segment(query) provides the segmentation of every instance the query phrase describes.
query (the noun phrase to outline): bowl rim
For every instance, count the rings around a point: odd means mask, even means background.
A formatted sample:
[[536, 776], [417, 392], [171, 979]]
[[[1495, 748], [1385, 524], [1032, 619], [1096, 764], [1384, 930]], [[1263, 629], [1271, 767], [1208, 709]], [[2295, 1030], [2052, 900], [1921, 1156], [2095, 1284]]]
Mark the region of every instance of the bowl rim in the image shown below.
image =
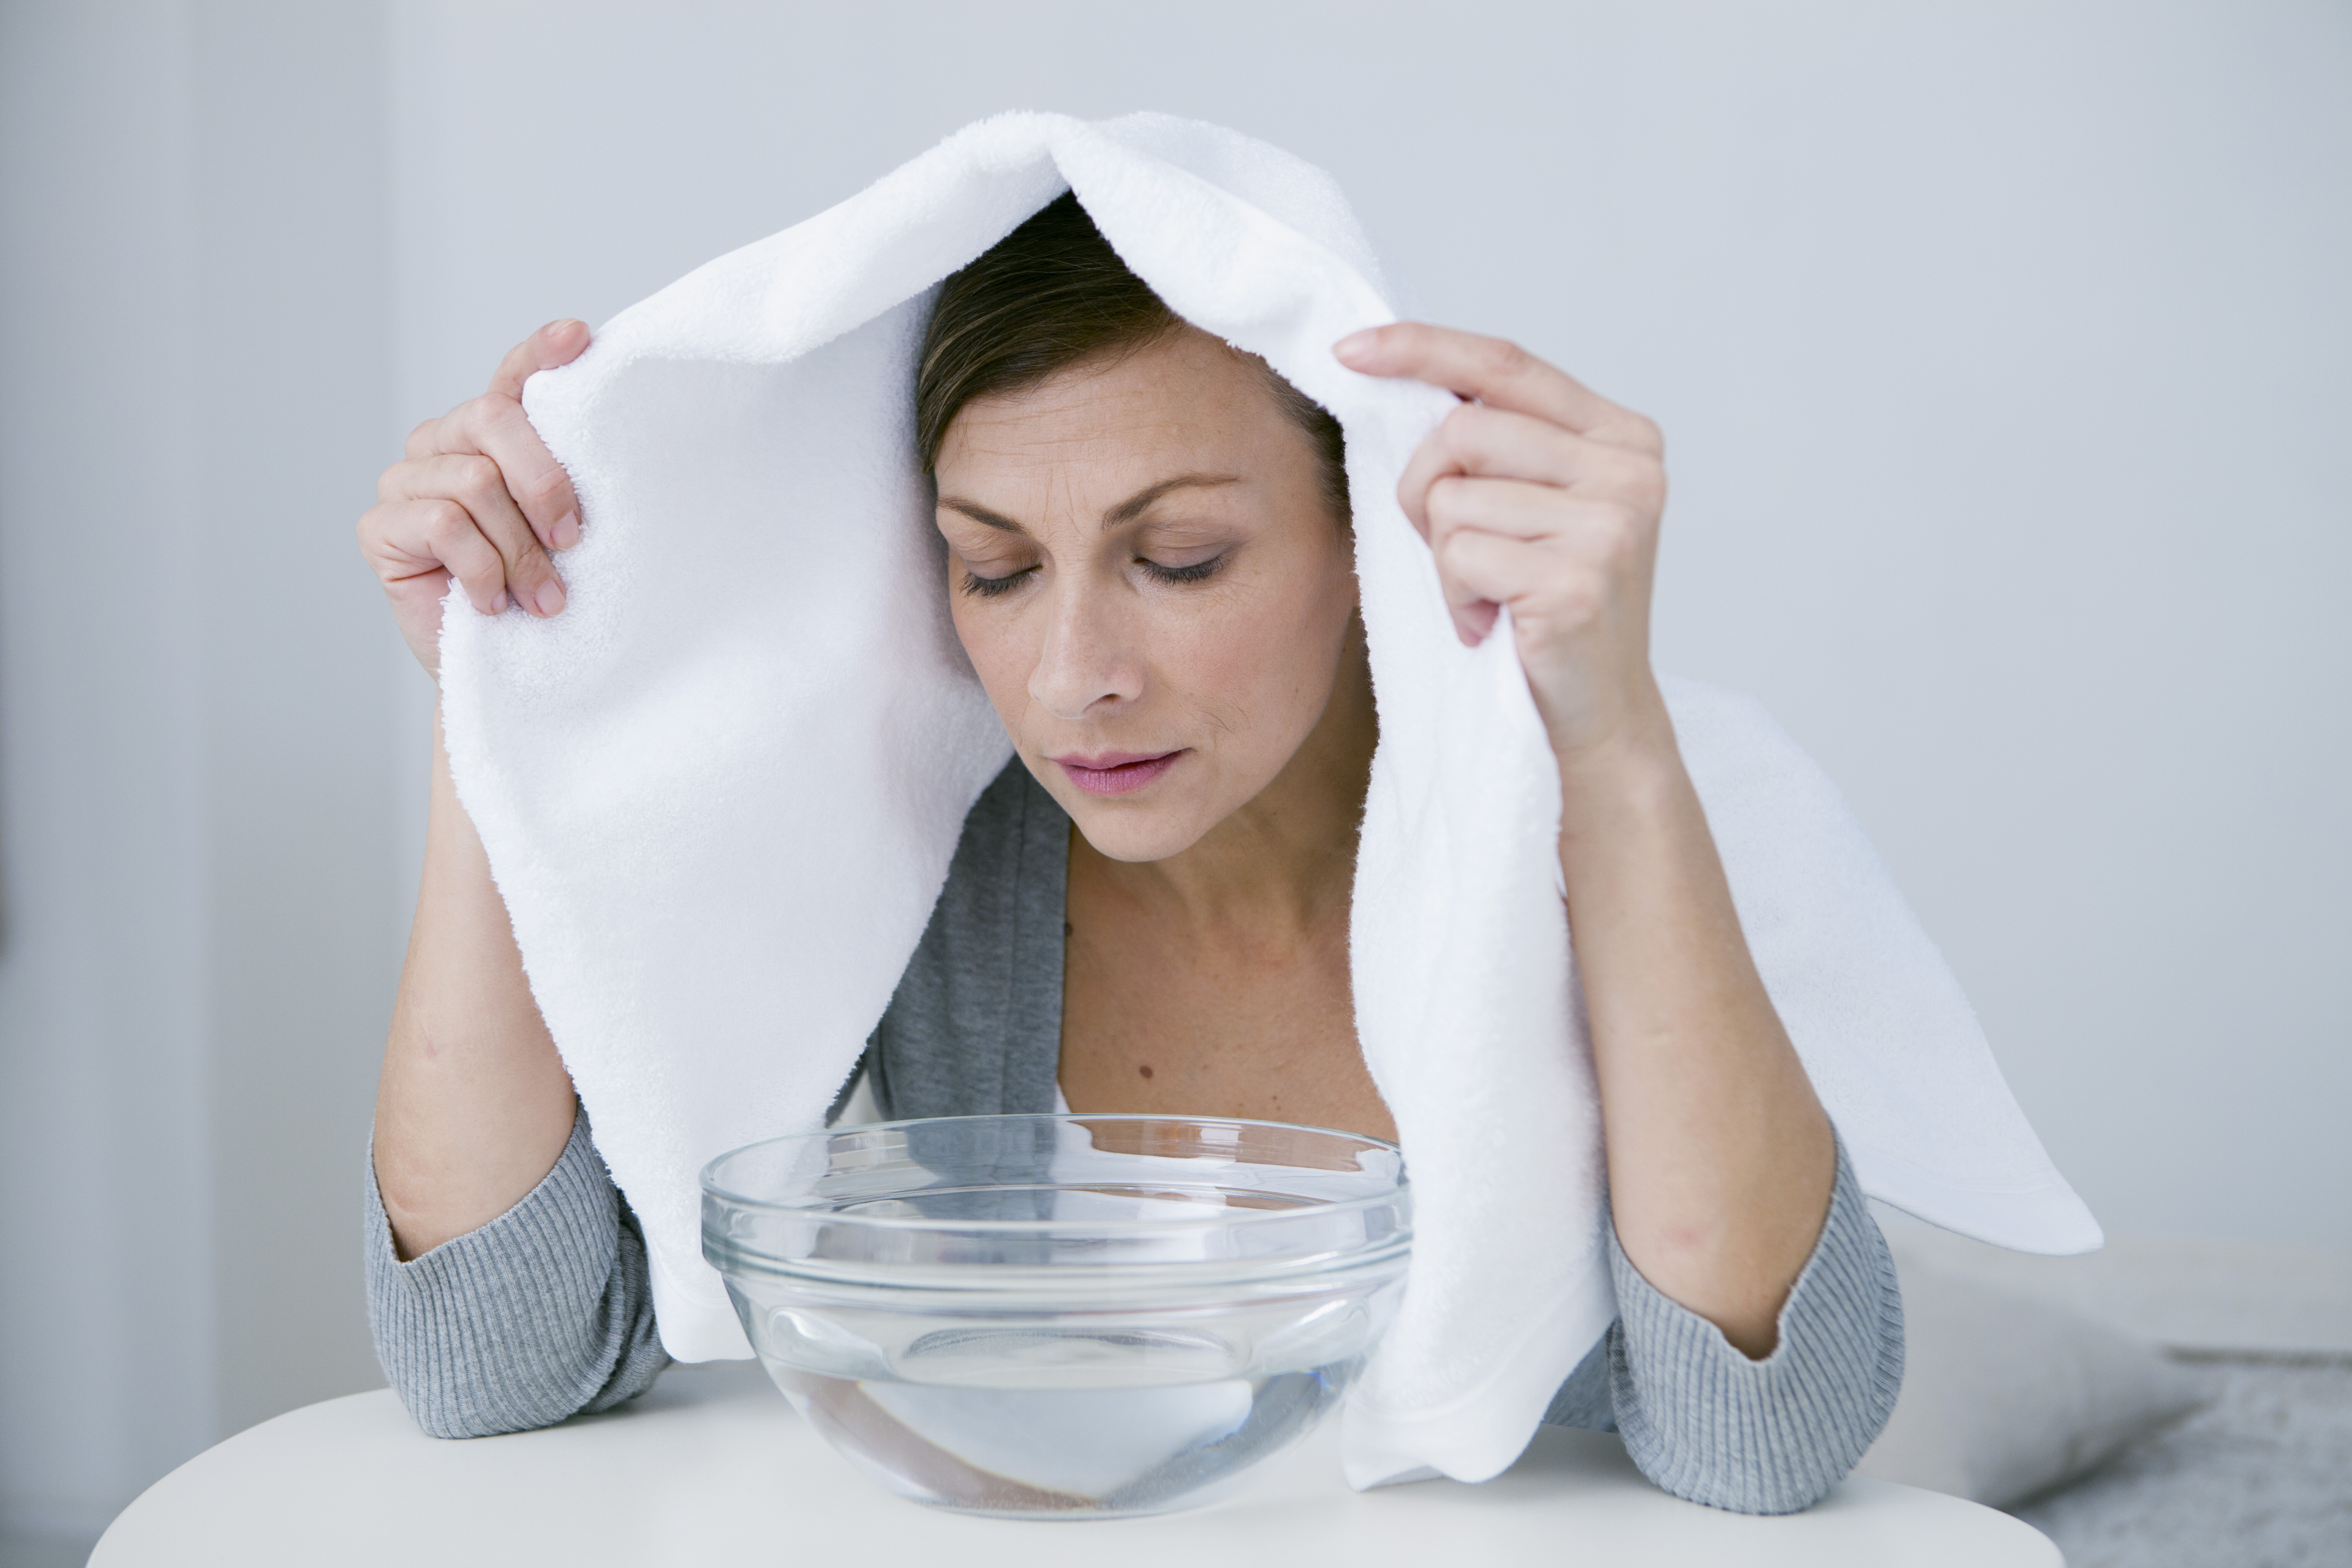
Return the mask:
[[[1157, 1113], [1100, 1113], [1049, 1111], [909, 1118], [759, 1139], [715, 1156], [701, 1167], [698, 1181], [705, 1202], [715, 1199], [739, 1208], [806, 1216], [814, 1222], [869, 1226], [875, 1229], [1011, 1235], [1074, 1232], [1110, 1236], [1166, 1234], [1188, 1228], [1229, 1228], [1298, 1219], [1307, 1215], [1338, 1215], [1410, 1198], [1412, 1184], [1402, 1148], [1394, 1142], [1344, 1130], [1271, 1120]], [[1195, 1122], [1227, 1126], [1272, 1128], [1341, 1138], [1396, 1155], [1396, 1178], [1386, 1191], [1345, 1199], [1311, 1201], [1282, 1210], [1223, 1210], [1197, 1218], [1130, 1220], [947, 1220], [868, 1215], [825, 1211], [810, 1205], [748, 1197], [719, 1185], [713, 1176], [718, 1166], [741, 1153], [772, 1144], [918, 1126], [977, 1121], [1079, 1122], [1126, 1121]]]

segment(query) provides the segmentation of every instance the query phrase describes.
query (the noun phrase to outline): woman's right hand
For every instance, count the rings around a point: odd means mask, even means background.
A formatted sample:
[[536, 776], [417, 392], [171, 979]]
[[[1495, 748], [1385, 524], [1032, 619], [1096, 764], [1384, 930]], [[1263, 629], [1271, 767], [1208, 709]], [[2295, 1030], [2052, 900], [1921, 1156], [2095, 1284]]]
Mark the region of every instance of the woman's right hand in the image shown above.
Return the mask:
[[540, 329], [506, 356], [484, 394], [412, 430], [403, 460], [385, 469], [379, 481], [379, 501], [357, 525], [362, 552], [382, 582], [403, 636], [424, 668], [436, 678], [443, 603], [453, 576], [480, 613], [499, 614], [512, 605], [542, 618], [561, 613], [566, 597], [550, 556], [578, 542], [581, 531], [577, 501], [567, 476], [529, 423], [520, 400], [523, 383], [536, 372], [569, 363], [588, 345], [590, 330], [579, 320], [561, 320]]

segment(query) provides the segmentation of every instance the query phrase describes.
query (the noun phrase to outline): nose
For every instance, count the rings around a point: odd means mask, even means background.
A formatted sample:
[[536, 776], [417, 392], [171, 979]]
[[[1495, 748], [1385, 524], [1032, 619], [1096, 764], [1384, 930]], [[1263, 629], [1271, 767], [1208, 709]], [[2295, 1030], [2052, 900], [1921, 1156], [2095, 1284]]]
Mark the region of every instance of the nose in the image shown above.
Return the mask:
[[1143, 663], [1128, 641], [1115, 596], [1097, 585], [1066, 580], [1049, 585], [1045, 636], [1028, 687], [1030, 698], [1057, 719], [1073, 721], [1093, 715], [1099, 706], [1132, 700], [1141, 695]]

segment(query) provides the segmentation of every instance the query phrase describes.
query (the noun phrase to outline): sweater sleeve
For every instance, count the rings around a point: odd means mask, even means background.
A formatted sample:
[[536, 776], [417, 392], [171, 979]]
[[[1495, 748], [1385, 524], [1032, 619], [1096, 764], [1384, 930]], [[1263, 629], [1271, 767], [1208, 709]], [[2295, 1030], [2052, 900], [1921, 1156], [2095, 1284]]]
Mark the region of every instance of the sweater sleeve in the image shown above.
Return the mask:
[[637, 1223], [596, 1155], [584, 1110], [554, 1167], [533, 1190], [502, 1215], [408, 1262], [398, 1260], [371, 1163], [365, 1185], [365, 1247], [369, 1314], [376, 1351], [388, 1380], [419, 1426], [436, 1437], [479, 1436], [549, 1426], [574, 1415], [611, 1408], [646, 1390], [668, 1362], [656, 1336], [646, 1256]]
[[1681, 1498], [1735, 1511], [1765, 1514], [1793, 1512], [1812, 1505], [1849, 1471], [1886, 1424], [1900, 1387], [1904, 1357], [1903, 1307], [1893, 1261], [1841, 1145], [1831, 1206], [1817, 1245], [1780, 1313], [1778, 1342], [1769, 1356], [1755, 1362], [1733, 1346], [1712, 1322], [1663, 1295], [1629, 1262], [1612, 1227], [1608, 1242], [1621, 1318], [1559, 1392], [1545, 1419], [1552, 1424], [1617, 1428], [1635, 1463], [1657, 1486]]

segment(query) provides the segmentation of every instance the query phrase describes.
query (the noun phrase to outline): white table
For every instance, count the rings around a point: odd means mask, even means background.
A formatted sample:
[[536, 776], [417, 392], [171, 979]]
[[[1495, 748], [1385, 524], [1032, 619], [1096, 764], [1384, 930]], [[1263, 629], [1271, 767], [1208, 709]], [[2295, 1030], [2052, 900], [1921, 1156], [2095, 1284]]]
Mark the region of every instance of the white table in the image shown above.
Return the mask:
[[1149, 1519], [1083, 1522], [1009, 1521], [942, 1513], [889, 1497], [826, 1447], [753, 1365], [676, 1367], [631, 1408], [533, 1433], [465, 1442], [436, 1441], [420, 1434], [387, 1390], [296, 1410], [224, 1442], [158, 1481], [115, 1521], [90, 1558], [92, 1568], [317, 1565], [541, 1565], [927, 1563], [962, 1568], [1125, 1568], [1340, 1564], [1354, 1568], [1460, 1568], [1559, 1563], [1889, 1568], [2063, 1568], [2055, 1546], [2022, 1522], [1970, 1502], [1888, 1483], [1850, 1479], [1812, 1511], [1785, 1518], [1745, 1518], [1675, 1500], [1643, 1481], [1612, 1436], [1545, 1429], [1515, 1468], [1483, 1487], [1436, 1481], [1353, 1494], [1339, 1476], [1335, 1422], [1291, 1453], [1267, 1464], [1243, 1495], [1202, 1510]]

